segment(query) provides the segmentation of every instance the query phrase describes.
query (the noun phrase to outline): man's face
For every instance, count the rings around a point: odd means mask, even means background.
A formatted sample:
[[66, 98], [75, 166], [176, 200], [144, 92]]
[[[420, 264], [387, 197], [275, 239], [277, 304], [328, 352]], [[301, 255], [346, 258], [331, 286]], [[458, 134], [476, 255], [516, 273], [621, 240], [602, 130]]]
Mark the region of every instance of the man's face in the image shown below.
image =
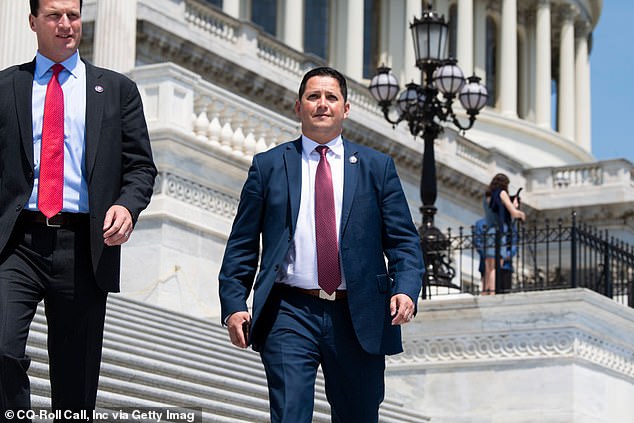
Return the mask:
[[343, 95], [336, 79], [329, 76], [314, 76], [307, 81], [305, 90], [301, 98], [296, 101], [295, 108], [295, 112], [297, 116], [301, 121], [303, 134], [313, 140], [321, 144], [325, 144], [339, 135], [342, 131], [344, 119], [348, 118], [350, 104], [344, 101]]
[[29, 15], [29, 21], [31, 29], [36, 33], [39, 52], [46, 57], [56, 62], [61, 62], [65, 60], [76, 52], [81, 39], [82, 27], [80, 7], [80, 0], [40, 0], [39, 12], [37, 16]]

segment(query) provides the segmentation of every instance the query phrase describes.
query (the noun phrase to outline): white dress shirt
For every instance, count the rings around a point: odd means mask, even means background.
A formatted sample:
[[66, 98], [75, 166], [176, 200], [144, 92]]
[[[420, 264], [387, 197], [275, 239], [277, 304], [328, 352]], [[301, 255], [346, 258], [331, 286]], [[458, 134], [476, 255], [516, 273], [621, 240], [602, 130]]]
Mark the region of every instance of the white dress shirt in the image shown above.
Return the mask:
[[[300, 205], [295, 233], [285, 263], [276, 281], [293, 286], [306, 289], [319, 289], [318, 279], [314, 209], [315, 197], [314, 193], [315, 185], [315, 176], [320, 157], [319, 153], [314, 149], [320, 145], [302, 134], [302, 155], [301, 194]], [[325, 144], [329, 149], [327, 153], [327, 159], [331, 169], [335, 208], [337, 233], [340, 234], [340, 226], [343, 195], [344, 167], [344, 149], [342, 137], [338, 137]], [[338, 289], [346, 289], [345, 277], [341, 268], [342, 282]]]

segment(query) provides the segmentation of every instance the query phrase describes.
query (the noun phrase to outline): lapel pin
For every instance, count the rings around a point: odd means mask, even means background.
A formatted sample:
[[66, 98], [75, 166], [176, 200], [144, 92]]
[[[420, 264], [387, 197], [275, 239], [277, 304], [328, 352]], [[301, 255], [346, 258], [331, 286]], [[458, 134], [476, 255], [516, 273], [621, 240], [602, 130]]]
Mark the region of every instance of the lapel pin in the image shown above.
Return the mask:
[[356, 164], [358, 160], [356, 156], [350, 156], [349, 158], [349, 162], [352, 164]]
[[104, 91], [104, 87], [100, 85], [96, 85], [94, 88], [96, 92], [101, 93]]

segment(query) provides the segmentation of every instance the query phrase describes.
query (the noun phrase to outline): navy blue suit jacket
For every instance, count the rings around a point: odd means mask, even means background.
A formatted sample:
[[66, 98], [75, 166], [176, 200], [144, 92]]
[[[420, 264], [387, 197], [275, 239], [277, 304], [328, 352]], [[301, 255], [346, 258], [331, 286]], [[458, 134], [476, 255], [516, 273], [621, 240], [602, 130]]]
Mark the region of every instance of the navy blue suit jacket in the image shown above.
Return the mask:
[[[391, 297], [398, 293], [407, 294], [416, 304], [421, 288], [424, 269], [419, 239], [392, 159], [384, 153], [344, 140], [344, 187], [340, 229], [340, 256], [348, 291], [348, 301], [355, 332], [362, 348], [370, 354], [394, 354], [402, 351], [400, 326], [392, 326], [389, 305]], [[219, 277], [219, 289], [223, 322], [231, 313], [248, 310], [246, 301], [253, 287], [253, 311], [250, 340], [255, 350], [259, 350], [275, 315], [275, 311], [267, 310], [267, 299], [292, 242], [300, 206], [302, 145], [301, 138], [281, 145], [255, 156], [242, 192], [238, 209], [227, 245]], [[260, 241], [263, 248], [256, 278], [260, 248]]]

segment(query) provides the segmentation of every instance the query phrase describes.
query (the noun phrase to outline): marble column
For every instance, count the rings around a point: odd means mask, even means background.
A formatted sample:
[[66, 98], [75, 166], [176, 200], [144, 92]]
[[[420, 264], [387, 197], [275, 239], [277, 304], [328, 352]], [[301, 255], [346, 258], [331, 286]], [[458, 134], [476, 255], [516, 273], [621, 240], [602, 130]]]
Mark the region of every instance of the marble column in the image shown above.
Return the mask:
[[500, 45], [501, 56], [499, 71], [500, 79], [499, 100], [500, 111], [503, 116], [512, 117], [517, 117], [517, 10], [517, 0], [502, 0], [502, 15]]
[[[450, 2], [445, 0], [435, 0], [432, 5], [433, 10], [435, 10], [440, 16], [444, 16], [446, 22], [449, 18], [449, 12]], [[422, 8], [421, 11], [422, 13]]]
[[363, 15], [358, 12], [364, 10], [364, 0], [350, 0], [345, 2], [332, 2], [333, 8], [331, 11], [331, 31], [334, 35], [335, 42], [332, 43], [333, 59], [334, 65], [345, 74], [358, 81], [363, 80], [363, 58], [364, 34]]
[[137, 0], [98, 0], [97, 5], [97, 11], [95, 22], [93, 59], [94, 65], [105, 67], [120, 72], [127, 72], [135, 67], [136, 49], [136, 32]]
[[222, 8], [223, 12], [227, 14], [236, 19], [243, 19], [247, 20], [251, 18], [251, 10], [252, 0], [223, 0], [222, 4]]
[[574, 23], [575, 8], [571, 6], [563, 6], [561, 16], [561, 33], [559, 57], [558, 98], [558, 131], [563, 137], [573, 140], [575, 136], [575, 84]]
[[529, 104], [530, 94], [531, 90], [529, 85], [530, 81], [530, 70], [533, 62], [529, 61], [530, 50], [528, 32], [526, 30], [528, 17], [525, 17], [524, 21], [520, 24], [523, 28], [518, 32], [518, 60], [517, 64], [518, 74], [517, 73], [518, 94], [517, 111], [518, 115], [521, 119], [525, 119], [528, 114], [530, 105]]
[[523, 56], [525, 59], [525, 77], [522, 83], [522, 93], [521, 95], [523, 107], [523, 118], [535, 123], [535, 106], [536, 92], [535, 88], [536, 74], [536, 18], [535, 11], [533, 10], [527, 14], [525, 29], [524, 52]]
[[[482, 78], [481, 83], [486, 85], [486, 32], [487, 10], [487, 6], [485, 2], [481, 1], [476, 1], [474, 8], [474, 43], [473, 41], [474, 49], [474, 73], [478, 76]], [[467, 72], [465, 76], [470, 76]]]
[[575, 138], [578, 145], [585, 150], [591, 152], [591, 94], [590, 71], [590, 66], [588, 50], [588, 36], [591, 28], [589, 23], [583, 22], [577, 26], [575, 57], [576, 86], [575, 91], [576, 99], [575, 103], [576, 121]]
[[457, 19], [457, 50], [456, 57], [458, 64], [466, 75], [472, 75], [474, 68], [474, 51], [473, 47], [474, 33], [474, 7], [473, 0], [462, 0], [458, 2]]
[[537, 6], [535, 30], [536, 36], [536, 60], [535, 64], [536, 70], [535, 93], [535, 123], [539, 126], [545, 128], [551, 128], [551, 82], [552, 84], [551, 65], [552, 60], [551, 53], [551, 11], [550, 0], [539, 0]]
[[223, 12], [234, 18], [239, 19], [241, 17], [240, 13], [242, 0], [223, 0], [222, 4], [222, 8]]
[[405, 39], [412, 36], [405, 18], [405, 0], [381, 0], [381, 12], [380, 51], [379, 64], [384, 64], [392, 69], [392, 71], [399, 81], [401, 87], [410, 81], [406, 79], [405, 70]]
[[12, 65], [29, 61], [33, 59], [36, 53], [37, 47], [37, 42], [35, 34], [30, 28], [29, 23], [29, 18], [30, 10], [28, 1], [2, 0], [0, 3], [0, 36], [3, 46], [0, 50], [0, 70]]
[[278, 14], [281, 18], [281, 27], [279, 33], [281, 38], [285, 44], [299, 51], [304, 51], [304, 0], [278, 0]]

